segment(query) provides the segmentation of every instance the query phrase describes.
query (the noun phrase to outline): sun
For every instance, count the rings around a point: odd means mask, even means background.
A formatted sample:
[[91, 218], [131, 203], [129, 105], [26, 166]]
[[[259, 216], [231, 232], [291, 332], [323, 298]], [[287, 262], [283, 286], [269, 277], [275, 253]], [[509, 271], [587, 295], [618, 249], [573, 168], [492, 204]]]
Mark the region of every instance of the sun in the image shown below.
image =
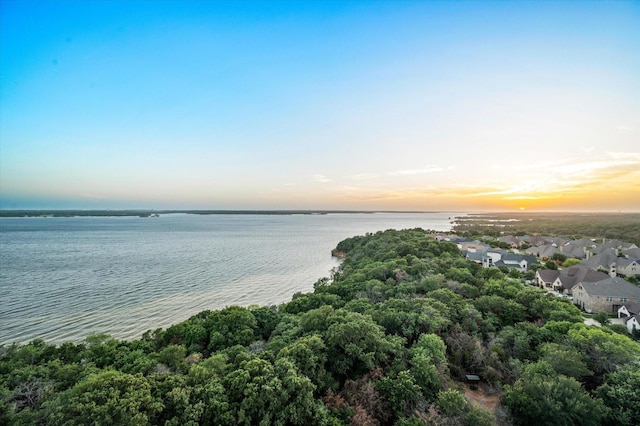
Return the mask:
[[519, 209], [520, 211], [524, 211], [525, 209], [525, 207], [520, 207]]

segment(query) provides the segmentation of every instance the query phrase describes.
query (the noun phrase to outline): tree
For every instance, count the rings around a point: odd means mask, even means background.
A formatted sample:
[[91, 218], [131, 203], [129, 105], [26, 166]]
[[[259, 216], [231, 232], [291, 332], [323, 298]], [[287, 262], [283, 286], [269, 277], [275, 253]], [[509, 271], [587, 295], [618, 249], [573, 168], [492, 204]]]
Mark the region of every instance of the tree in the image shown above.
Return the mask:
[[379, 365], [384, 364], [391, 353], [399, 351], [401, 345], [399, 339], [391, 339], [386, 337], [381, 326], [377, 324], [368, 316], [356, 313], [339, 310], [330, 319], [330, 324], [326, 331], [325, 338], [328, 348], [328, 355], [331, 360], [331, 369], [341, 376], [359, 376]]
[[598, 322], [602, 325], [606, 325], [610, 324], [609, 316], [606, 313], [602, 312], [598, 312], [593, 315], [593, 319]]
[[421, 395], [421, 390], [409, 371], [403, 370], [394, 377], [387, 376], [382, 378], [378, 383], [377, 387], [380, 391], [393, 411], [396, 417], [401, 417], [412, 411]]
[[546, 362], [558, 373], [579, 380], [586, 376], [593, 374], [586, 366], [585, 355], [581, 353], [575, 348], [571, 346], [562, 345], [557, 343], [544, 343], [538, 348], [541, 355], [540, 359]]
[[623, 426], [632, 426], [640, 424], [640, 390], [640, 369], [633, 366], [628, 367], [607, 375], [604, 384], [596, 390], [596, 395], [603, 400], [606, 406], [610, 408], [605, 419], [607, 424], [612, 424]]
[[446, 415], [450, 417], [457, 416], [461, 415], [465, 409], [467, 405], [466, 401], [463, 394], [458, 391], [453, 389], [449, 389], [438, 393], [437, 404], [440, 410]]
[[237, 345], [247, 346], [256, 339], [254, 332], [258, 329], [258, 324], [255, 318], [248, 309], [236, 306], [230, 306], [218, 311], [212, 312], [206, 322], [207, 327], [210, 331], [210, 337], [209, 350], [214, 351]]
[[109, 424], [147, 425], [154, 416], [162, 410], [162, 403], [152, 396], [149, 383], [141, 376], [135, 376], [115, 371], [105, 371], [91, 377], [59, 395], [56, 399], [47, 405], [51, 413], [48, 419], [52, 425]]
[[563, 263], [563, 267], [566, 268], [580, 264], [580, 259], [574, 258], [567, 258]]
[[586, 393], [575, 379], [557, 374], [549, 364], [543, 361], [525, 367], [525, 375], [512, 386], [506, 385], [502, 401], [512, 414], [514, 424], [521, 425], [541, 424], [562, 426], [569, 425], [599, 426], [606, 410], [601, 399], [593, 399]]
[[637, 362], [640, 357], [640, 345], [629, 338], [600, 328], [588, 327], [579, 324], [568, 331], [568, 343], [576, 348], [581, 352], [587, 355], [587, 367], [597, 375], [601, 375], [615, 371], [622, 366], [633, 362]]
[[275, 365], [266, 360], [258, 359], [253, 359], [243, 363], [240, 368], [231, 372], [224, 378], [225, 386], [228, 390], [228, 396], [233, 408], [237, 413], [237, 424], [252, 425], [287, 424], [297, 425], [318, 424], [326, 413], [323, 406], [312, 396], [315, 387], [307, 377], [300, 375], [291, 361], [285, 358], [281, 358], [276, 361]]

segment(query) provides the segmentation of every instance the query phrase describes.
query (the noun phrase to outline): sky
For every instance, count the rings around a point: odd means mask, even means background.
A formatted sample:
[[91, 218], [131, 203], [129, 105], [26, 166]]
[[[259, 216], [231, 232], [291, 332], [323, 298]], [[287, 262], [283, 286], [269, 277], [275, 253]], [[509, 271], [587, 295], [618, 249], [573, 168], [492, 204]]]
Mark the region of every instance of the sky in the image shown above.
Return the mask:
[[318, 209], [464, 211], [640, 211], [640, 2], [636, 1], [311, 1], [204, 1], [139, 0], [45, 1], [0, 0], [0, 209]]

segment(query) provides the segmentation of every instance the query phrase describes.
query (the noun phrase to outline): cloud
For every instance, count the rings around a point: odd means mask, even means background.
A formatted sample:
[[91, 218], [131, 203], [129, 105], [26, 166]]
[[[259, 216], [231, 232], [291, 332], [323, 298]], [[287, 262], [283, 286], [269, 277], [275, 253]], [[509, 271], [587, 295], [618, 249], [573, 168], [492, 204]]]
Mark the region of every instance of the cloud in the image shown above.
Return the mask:
[[372, 173], [361, 173], [359, 174], [351, 175], [346, 177], [353, 179], [354, 180], [365, 180], [374, 179], [378, 177], [379, 175]]
[[[473, 199], [485, 202], [512, 201], [545, 201], [579, 199], [588, 199], [596, 195], [600, 197], [604, 194], [637, 193], [640, 197], [640, 153], [629, 152], [625, 153], [617, 152], [605, 155], [600, 159], [564, 159], [548, 161], [511, 168], [514, 172], [496, 177], [493, 173], [480, 176], [472, 183], [449, 183], [424, 187], [403, 188], [399, 187], [382, 189], [378, 188], [363, 188], [357, 192], [342, 194], [347, 198], [358, 201], [379, 202], [402, 200], [423, 200], [424, 204], [439, 199]], [[404, 174], [411, 175], [407, 169]]]
[[316, 182], [325, 183], [331, 182], [332, 180], [323, 175], [319, 174], [314, 174], [316, 175], [312, 175], [312, 177]]
[[426, 174], [443, 171], [444, 169], [439, 166], [435, 166], [431, 165], [420, 169], [407, 169], [390, 172], [386, 173], [391, 176], [408, 176]]

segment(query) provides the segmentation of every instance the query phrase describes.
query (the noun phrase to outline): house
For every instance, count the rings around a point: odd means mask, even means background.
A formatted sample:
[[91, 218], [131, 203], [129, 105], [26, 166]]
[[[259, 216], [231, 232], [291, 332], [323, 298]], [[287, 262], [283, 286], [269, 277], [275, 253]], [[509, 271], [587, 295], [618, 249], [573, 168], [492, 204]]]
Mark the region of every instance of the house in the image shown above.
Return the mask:
[[618, 310], [618, 318], [629, 317], [633, 316], [637, 314], [640, 314], [640, 303], [624, 303]]
[[[524, 236], [519, 238], [523, 243], [527, 243], [531, 246], [538, 246], [550, 244], [552, 243], [552, 239], [548, 237], [536, 236]], [[563, 243], [567, 241], [568, 240], [563, 240]]]
[[637, 330], [640, 330], [640, 315], [637, 314], [628, 318], [625, 322], [625, 324], [629, 333], [632, 334]]
[[589, 267], [592, 269], [597, 270], [601, 269], [607, 271], [611, 277], [615, 277], [617, 274], [617, 263], [618, 259], [616, 251], [613, 249], [608, 249], [585, 259], [581, 261], [581, 264]]
[[520, 247], [524, 242], [519, 239], [515, 236], [511, 235], [507, 235], [499, 237], [498, 236], [497, 240], [504, 243], [509, 244], [512, 249], [516, 249]]
[[627, 258], [640, 259], [640, 248], [631, 248], [629, 249], [624, 249], [622, 252], [623, 256]]
[[574, 240], [570, 241], [560, 247], [562, 253], [568, 257], [572, 257], [580, 259], [584, 259], [588, 257], [588, 253], [592, 253], [597, 246], [594, 242], [588, 239], [582, 238], [584, 239]]
[[634, 275], [640, 275], [640, 259], [618, 258], [617, 265], [617, 274], [626, 277]]
[[426, 235], [427, 237], [435, 239], [437, 241], [454, 241], [461, 238], [456, 235], [457, 234], [441, 233], [427, 233]]
[[530, 255], [524, 255], [509, 253], [504, 253], [498, 261], [494, 262], [494, 266], [498, 267], [502, 265], [520, 270], [520, 272], [526, 272], [531, 264], [538, 264], [537, 257]]
[[537, 246], [525, 249], [525, 253], [530, 255], [534, 255], [543, 260], [547, 260], [553, 256], [556, 253], [560, 252], [560, 249], [555, 246], [548, 244]]
[[596, 282], [578, 282], [571, 290], [573, 297], [574, 303], [584, 310], [589, 313], [601, 312], [610, 313], [616, 313], [621, 306], [628, 303], [640, 303], [640, 288], [619, 277], [612, 277]]
[[491, 250], [487, 250], [482, 253], [482, 266], [485, 268], [492, 267], [496, 266], [496, 262], [501, 261], [502, 257], [506, 252], [502, 250], [498, 249], [493, 249]]
[[613, 277], [618, 276], [616, 275], [628, 276], [640, 274], [640, 260], [634, 258], [618, 257], [617, 250], [613, 248], [610, 248], [605, 251], [582, 261], [581, 264], [585, 265], [595, 270], [602, 269], [608, 271], [609, 275]]
[[478, 240], [468, 241], [457, 243], [459, 249], [463, 251], [472, 252], [479, 252], [484, 251], [489, 249], [490, 247], [489, 245]]
[[562, 293], [567, 293], [579, 282], [596, 282], [608, 278], [608, 275], [602, 272], [595, 271], [583, 265], [577, 265], [561, 270], [540, 270], [536, 271], [536, 281], [539, 287], [551, 291]]
[[609, 250], [613, 250], [617, 254], [623, 250], [637, 248], [636, 244], [624, 242], [619, 240], [613, 239], [614, 240], [609, 240], [597, 245], [593, 251], [595, 254], [599, 254]]

